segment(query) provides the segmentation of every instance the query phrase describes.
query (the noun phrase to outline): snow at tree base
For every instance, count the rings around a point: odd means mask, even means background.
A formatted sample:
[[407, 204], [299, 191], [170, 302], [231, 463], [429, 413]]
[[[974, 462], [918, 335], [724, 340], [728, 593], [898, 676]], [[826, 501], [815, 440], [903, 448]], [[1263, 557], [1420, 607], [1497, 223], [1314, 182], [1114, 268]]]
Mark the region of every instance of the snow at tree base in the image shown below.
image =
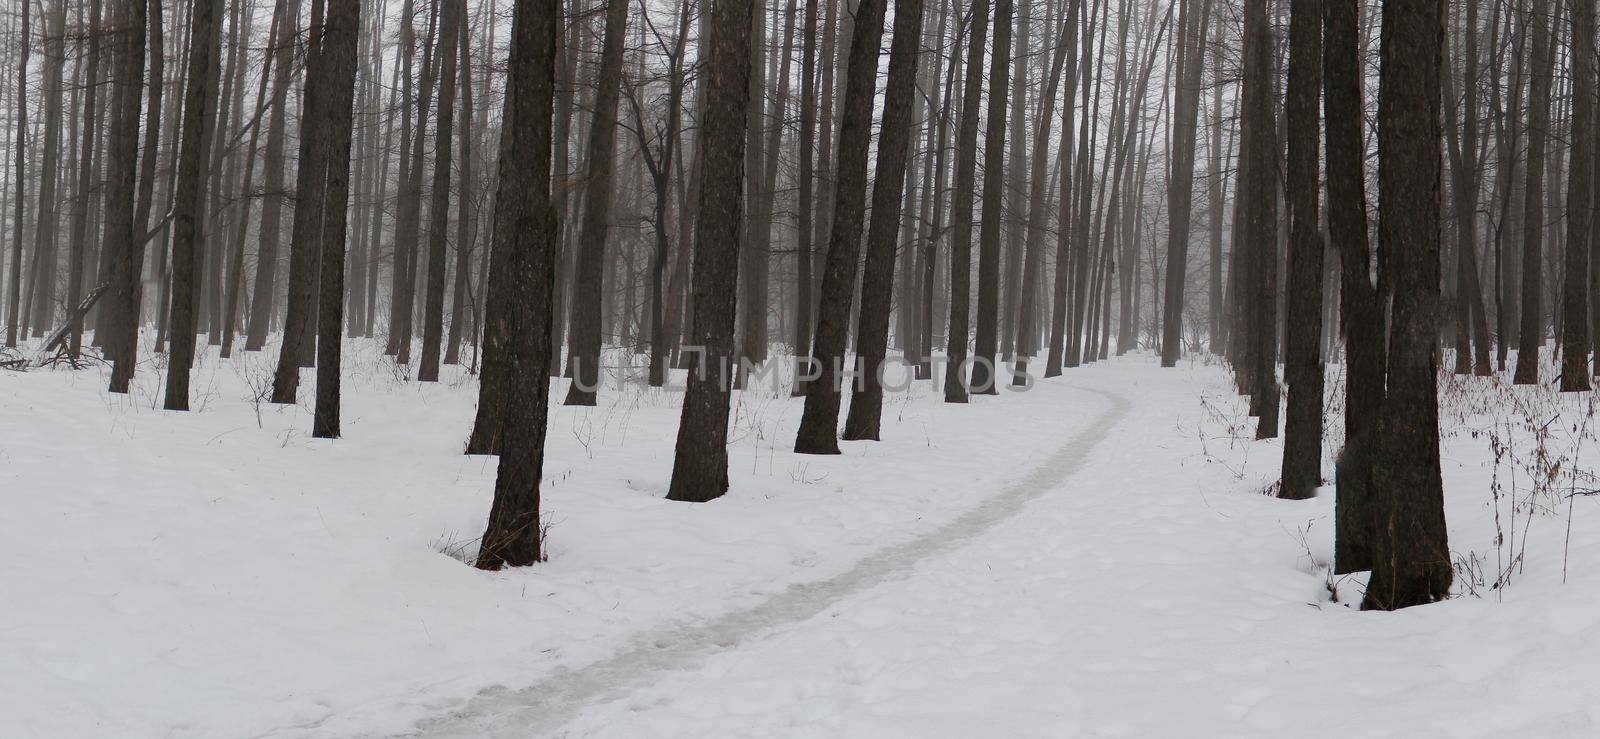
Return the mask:
[[1600, 67], [1595, 0], [10, 0], [0, 13], [0, 738], [853, 737], [1600, 737], [1600, 430], [1595, 422], [1600, 371]]

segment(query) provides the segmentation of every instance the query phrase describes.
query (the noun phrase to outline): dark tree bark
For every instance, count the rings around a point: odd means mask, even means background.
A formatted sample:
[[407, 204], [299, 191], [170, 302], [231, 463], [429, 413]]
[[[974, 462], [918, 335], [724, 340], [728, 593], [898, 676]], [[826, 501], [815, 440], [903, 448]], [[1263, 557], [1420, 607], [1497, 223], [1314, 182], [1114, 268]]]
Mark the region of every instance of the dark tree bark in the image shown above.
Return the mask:
[[39, 211], [35, 225], [33, 258], [24, 301], [25, 312], [21, 323], [33, 337], [40, 338], [48, 327], [54, 324], [56, 270], [58, 259], [56, 247], [60, 200], [57, 190], [60, 173], [61, 128], [64, 111], [63, 98], [65, 55], [64, 43], [66, 19], [66, 0], [56, 0], [51, 11], [47, 14], [44, 41], [44, 87], [45, 91], [43, 144], [39, 180]]
[[314, 70], [323, 86], [315, 136], [326, 141], [318, 148], [326, 155], [319, 175], [325, 178], [323, 211], [315, 234], [321, 262], [319, 273], [320, 298], [317, 314], [317, 388], [313, 422], [314, 438], [336, 438], [340, 436], [340, 374], [345, 295], [344, 282], [352, 140], [354, 84], [361, 3], [349, 0], [333, 0], [328, 8]]
[[[1444, 106], [1447, 149], [1452, 177], [1452, 191], [1456, 216], [1457, 276], [1456, 322], [1458, 352], [1455, 371], [1462, 374], [1469, 372], [1482, 376], [1491, 375], [1489, 332], [1476, 254], [1478, 237], [1477, 220], [1477, 202], [1480, 178], [1479, 169], [1478, 71], [1476, 38], [1477, 6], [1474, 2], [1466, 9], [1467, 27], [1463, 64], [1465, 71], [1464, 113], [1459, 115], [1453, 102]], [[1456, 100], [1454, 80], [1450, 65], [1446, 64], [1442, 70], [1446, 100]]]
[[293, 76], [294, 39], [297, 32], [296, 21], [299, 11], [299, 0], [281, 0], [282, 17], [272, 44], [273, 84], [267, 128], [267, 137], [263, 155], [264, 178], [255, 277], [245, 347], [246, 351], [258, 351], [265, 345], [277, 290], [277, 275], [281, 237], [281, 221], [285, 187], [284, 162], [287, 99]]
[[1329, 234], [1341, 261], [1341, 323], [1346, 345], [1346, 389], [1345, 444], [1337, 469], [1335, 572], [1341, 574], [1371, 569], [1377, 522], [1372, 486], [1372, 462], [1378, 420], [1385, 391], [1385, 359], [1384, 316], [1378, 290], [1371, 282], [1372, 257], [1368, 237], [1364, 166], [1362, 75], [1358, 0], [1325, 0], [1323, 71], [1325, 91], [1326, 147]]
[[[883, 396], [881, 372], [887, 345], [895, 262], [896, 232], [899, 222], [909, 149], [915, 126], [911, 110], [920, 52], [923, 0], [896, 0], [885, 106], [881, 124], [867, 240], [868, 248], [861, 288], [862, 299], [857, 334], [857, 375], [843, 437], [848, 440], [875, 440], [879, 439]], [[837, 415], [837, 400], [832, 408]]]
[[1545, 170], [1549, 134], [1553, 56], [1549, 28], [1549, 1], [1533, 0], [1527, 21], [1530, 25], [1532, 72], [1530, 76], [1527, 125], [1528, 147], [1522, 216], [1521, 309], [1517, 362], [1514, 377], [1514, 384], [1534, 384], [1538, 382], [1538, 359], [1545, 337], [1545, 318], [1543, 310], [1543, 255], [1545, 208]]
[[15, 186], [12, 194], [14, 204], [12, 253], [10, 263], [7, 318], [6, 347], [16, 347], [20, 318], [23, 229], [27, 188], [27, 148], [24, 144], [28, 129], [26, 88], [31, 46], [30, 2], [23, 2], [21, 9], [21, 29], [16, 101], [16, 134], [13, 141], [15, 164]]
[[[144, 224], [137, 222], [139, 121], [146, 43], [147, 6], [145, 0], [127, 0], [120, 20], [123, 26], [119, 35], [120, 64], [116, 74], [115, 98], [123, 123], [112, 130], [110, 137], [110, 166], [106, 197], [105, 250], [112, 255], [110, 324], [117, 337], [107, 343], [113, 359], [113, 369], [108, 390], [126, 394], [136, 365], [139, 316], [139, 284], [143, 253]], [[164, 52], [157, 47], [154, 53], [158, 56]], [[158, 119], [152, 115], [151, 126]]]
[[1208, 337], [1210, 352], [1222, 356], [1226, 350], [1223, 274], [1223, 218], [1226, 181], [1223, 169], [1227, 154], [1223, 144], [1222, 64], [1223, 44], [1213, 43], [1211, 85], [1213, 89], [1212, 104], [1212, 128], [1209, 153], [1210, 157], [1209, 185], [1208, 190], [1210, 263], [1208, 267]]
[[1290, 238], [1285, 364], [1288, 398], [1279, 497], [1302, 500], [1313, 496], [1321, 480], [1322, 429], [1324, 374], [1321, 347], [1324, 242], [1318, 224], [1319, 177], [1318, 162], [1319, 117], [1317, 107], [1322, 84], [1321, 65], [1322, 0], [1292, 0], [1291, 6], [1287, 97], [1288, 167], [1286, 184]]
[[802, 37], [802, 47], [798, 181], [796, 252], [797, 281], [795, 291], [792, 351], [795, 355], [795, 380], [792, 392], [797, 395], [805, 393], [801, 379], [807, 365], [805, 352], [811, 343], [812, 307], [812, 250], [814, 227], [816, 141], [818, 112], [816, 68], [818, 25], [818, 4], [827, 0], [807, 0]]
[[1248, 337], [1252, 347], [1247, 360], [1251, 365], [1251, 408], [1259, 418], [1256, 439], [1278, 436], [1279, 389], [1276, 374], [1278, 230], [1277, 193], [1279, 151], [1274, 122], [1272, 36], [1265, 0], [1245, 0], [1245, 78], [1242, 108], [1243, 124], [1248, 131], [1242, 155], [1251, 159], [1242, 195], [1247, 203], [1247, 229], [1253, 288], [1248, 304], [1255, 314]]
[[726, 442], [734, 352], [733, 336], [744, 170], [745, 125], [751, 69], [749, 30], [753, 0], [719, 0], [712, 9], [711, 32], [703, 74], [707, 74], [701, 157], [702, 174], [693, 269], [693, 342], [701, 349], [687, 381], [668, 500], [704, 503], [725, 494], [729, 485]]
[[391, 297], [391, 329], [390, 343], [398, 364], [408, 365], [411, 358], [415, 304], [421, 212], [422, 181], [430, 106], [434, 95], [435, 73], [433, 48], [439, 17], [437, 0], [433, 7], [423, 48], [422, 66], [419, 95], [412, 103], [415, 107], [415, 125], [410, 128], [409, 155], [403, 155], [402, 182], [396, 220], [395, 258], [401, 272], [397, 277], [396, 288]]
[[[1073, 219], [1079, 183], [1077, 170], [1086, 165], [1087, 153], [1081, 150], [1074, 151], [1075, 128], [1073, 112], [1081, 75], [1086, 104], [1088, 88], [1087, 77], [1090, 65], [1076, 57], [1080, 22], [1073, 20], [1064, 31], [1073, 50], [1073, 65], [1066, 78], [1067, 86], [1062, 113], [1062, 131], [1059, 147], [1063, 155], [1056, 241], [1051, 321], [1045, 377], [1059, 376], [1066, 356], [1067, 327], [1071, 319], [1069, 312], [1070, 297], [1069, 290], [1073, 283], [1073, 236], [1077, 225]], [[1084, 0], [1068, 0], [1073, 4], [1069, 13], [1074, 19], [1081, 13]], [[1090, 123], [1085, 119], [1078, 135], [1086, 135]], [[1090, 16], [1087, 20], [1092, 24], [1093, 7], [1089, 7]]]
[[1437, 601], [1447, 596], [1452, 579], [1440, 471], [1435, 345], [1438, 333], [1440, 158], [1440, 61], [1442, 54], [1444, 0], [1391, 0], [1384, 4], [1379, 98], [1380, 240], [1396, 272], [1387, 389], [1379, 422], [1373, 483], [1380, 510], [1373, 573], [1361, 607], [1388, 610]]
[[327, 89], [322, 80], [321, 39], [324, 33], [323, 0], [313, 0], [302, 109], [302, 130], [296, 184], [296, 205], [292, 222], [288, 288], [282, 344], [275, 372], [271, 402], [289, 405], [296, 402], [300, 370], [315, 351], [316, 321], [316, 271], [320, 262], [317, 250], [319, 224], [326, 215], [325, 191], [330, 139], [316, 134], [317, 122], [322, 118]]
[[994, 38], [989, 79], [989, 103], [986, 126], [981, 222], [979, 226], [978, 293], [974, 360], [969, 378], [969, 390], [975, 394], [996, 394], [997, 324], [999, 305], [1000, 242], [1005, 184], [1003, 159], [1005, 153], [1006, 125], [1013, 12], [1013, 0], [997, 0], [995, 5]]
[[407, 323], [410, 307], [406, 294], [406, 282], [408, 275], [408, 253], [415, 248], [419, 217], [419, 195], [412, 176], [412, 166], [421, 158], [414, 154], [413, 140], [417, 135], [413, 126], [413, 114], [418, 104], [413, 95], [413, 69], [417, 46], [414, 22], [414, 0], [406, 0], [402, 6], [398, 45], [398, 63], [395, 71], [400, 93], [400, 140], [394, 232], [391, 253], [391, 277], [389, 325], [385, 353], [398, 358], [403, 344], [408, 344], [411, 337]]
[[217, 7], [221, 0], [194, 0], [191, 16], [188, 54], [189, 58], [183, 105], [181, 140], [177, 160], [177, 185], [173, 204], [172, 277], [170, 316], [170, 354], [164, 406], [167, 410], [189, 411], [189, 383], [195, 348], [196, 329], [195, 312], [198, 296], [196, 280], [196, 220], [203, 207], [205, 195], [203, 164], [208, 123], [207, 111], [212, 107], [217, 76], [214, 69], [218, 43]]
[[1572, 94], [1572, 141], [1570, 182], [1567, 194], [1567, 235], [1563, 303], [1561, 392], [1589, 390], [1590, 325], [1589, 321], [1590, 243], [1593, 222], [1592, 197], [1595, 73], [1595, 8], [1592, 0], [1573, 0], [1571, 4], [1573, 81]]
[[952, 232], [949, 281], [950, 295], [944, 394], [946, 403], [964, 403], [968, 401], [967, 385], [961, 373], [967, 363], [971, 272], [971, 238], [976, 170], [977, 136], [983, 80], [982, 58], [987, 41], [989, 0], [973, 0], [971, 7], [971, 24], [963, 100], [956, 146], [956, 158], [951, 227]]
[[[230, 261], [222, 328], [221, 358], [230, 358], [235, 338], [235, 323], [244, 284], [245, 243], [247, 239], [250, 214], [254, 199], [251, 193], [256, 159], [254, 153], [258, 147], [261, 130], [260, 125], [252, 125], [245, 157], [245, 167], [241, 182], [240, 194], [234, 217], [233, 255]], [[271, 66], [264, 66], [256, 97], [256, 114], [257, 121], [268, 103], [268, 89], [273, 81]], [[289, 22], [286, 16], [286, 0], [277, 0], [271, 23], [270, 38], [278, 39], [283, 36], [282, 25]], [[257, 272], [261, 272], [264, 255], [257, 251]]]
[[555, 51], [561, 14], [557, 0], [515, 0], [499, 159], [491, 251], [491, 279], [504, 287], [514, 285], [523, 289], [505, 292], [505, 301], [490, 301], [488, 322], [504, 327], [505, 385], [492, 397], [485, 385], [479, 404], [507, 403], [503, 446], [487, 528], [481, 540], [476, 567], [488, 570], [533, 564], [543, 559], [543, 535], [539, 507], [549, 383], [550, 322], [559, 230], [550, 190]]
[[595, 406], [600, 374], [602, 299], [607, 236], [613, 194], [614, 144], [628, 10], [628, 0], [606, 0], [605, 35], [588, 144], [583, 213], [577, 253], [568, 334], [568, 374], [572, 379], [564, 405]]
[[[805, 406], [796, 440], [795, 452], [806, 454], [838, 454], [837, 423], [840, 400], [839, 378], [845, 354], [866, 201], [866, 171], [871, 132], [872, 100], [885, 13], [884, 0], [861, 0], [856, 11], [841, 122], [832, 223], [818, 309], [816, 335], [810, 356], [818, 379], [807, 383]], [[903, 178], [903, 141], [899, 175]]]
[[447, 269], [446, 241], [449, 223], [449, 203], [454, 127], [454, 118], [461, 17], [464, 13], [464, 0], [442, 0], [437, 56], [440, 61], [440, 84], [436, 117], [435, 150], [428, 233], [428, 269], [424, 311], [423, 343], [417, 378], [421, 382], [438, 381], [443, 335], [444, 305]]
[[[458, 138], [461, 174], [458, 186], [457, 209], [457, 238], [449, 331], [445, 341], [444, 364], [455, 365], [460, 364], [460, 349], [467, 321], [472, 289], [470, 278], [472, 267], [472, 256], [476, 249], [473, 210], [475, 206], [474, 181], [473, 140], [477, 133], [473, 122], [474, 110], [471, 70], [471, 48], [469, 23], [462, 22], [460, 30], [460, 68], [459, 81], [463, 111], [461, 132]], [[478, 319], [475, 313], [472, 317], [475, 335]]]
[[[1209, 0], [1196, 13], [1196, 0], [1187, 0], [1180, 35], [1179, 82], [1174, 93], [1175, 132], [1172, 138], [1173, 160], [1168, 186], [1167, 270], [1162, 321], [1161, 362], [1163, 367], [1174, 367], [1182, 353], [1182, 330], [1193, 192], [1202, 64], [1210, 6]], [[1309, 93], [1309, 115], [1314, 127], [1317, 118], [1315, 109], [1320, 80], [1319, 74]], [[1316, 133], [1313, 129], [1308, 140], [1299, 142], [1312, 148], [1311, 157], [1315, 160]], [[1321, 62], [1313, 55], [1301, 61], [1314, 67]], [[1290, 103], [1296, 102], [1296, 90], [1291, 82]], [[1315, 228], [1314, 193], [1311, 227]], [[1313, 165], [1311, 186], [1315, 189], [1315, 170]], [[1292, 18], [1298, 5], [1291, 5]], [[1320, 19], [1313, 18], [1305, 23], [1317, 23]], [[1294, 47], [1291, 38], [1291, 58]]]
[[[1029, 358], [1036, 352], [1037, 334], [1034, 299], [1038, 292], [1041, 276], [1044, 229], [1047, 219], [1046, 203], [1048, 146], [1052, 129], [1057, 88], [1062, 78], [1062, 68], [1068, 57], [1075, 55], [1079, 3], [1070, 1], [1063, 24], [1055, 37], [1056, 49], [1048, 72], [1039, 110], [1030, 168], [1029, 201], [1025, 237], [1025, 246], [1019, 299], [1013, 302], [1015, 334], [1011, 340], [1016, 355], [1012, 384], [1019, 386], [1026, 384]], [[1075, 70], [1066, 74], [1069, 84], [1067, 101], [1074, 99]], [[1069, 158], [1069, 146], [1064, 148], [1060, 163]], [[1070, 106], [1066, 118], [1070, 120]]]
[[88, 35], [82, 110], [83, 118], [80, 127], [80, 144], [76, 160], [77, 170], [73, 212], [70, 228], [67, 303], [70, 321], [68, 355], [75, 358], [80, 355], [85, 316], [74, 310], [81, 302], [84, 288], [89, 215], [98, 186], [94, 181], [95, 174], [94, 165], [98, 152], [100, 117], [98, 113], [101, 61], [101, 32], [102, 4], [100, 0], [91, 0], [88, 25], [84, 32]]

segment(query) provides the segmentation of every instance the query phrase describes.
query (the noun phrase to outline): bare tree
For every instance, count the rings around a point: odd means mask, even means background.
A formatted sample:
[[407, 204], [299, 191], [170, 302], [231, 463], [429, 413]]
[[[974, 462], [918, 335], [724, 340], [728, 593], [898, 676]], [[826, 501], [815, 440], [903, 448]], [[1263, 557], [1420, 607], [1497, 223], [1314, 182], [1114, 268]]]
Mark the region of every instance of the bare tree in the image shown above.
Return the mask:
[[493, 227], [491, 279], [504, 287], [515, 285], [521, 288], [489, 303], [490, 322], [502, 324], [507, 340], [504, 344], [505, 394], [480, 398], [480, 402], [507, 402], [502, 455], [497, 471], [494, 498], [475, 564], [480, 569], [495, 570], [505, 566], [524, 566], [543, 560], [540, 491], [549, 384], [547, 374], [551, 347], [550, 322], [559, 231], [550, 191], [555, 54], [561, 15], [557, 0], [515, 0], [500, 150]]
[[726, 439], [734, 352], [735, 288], [743, 199], [745, 127], [751, 70], [749, 29], [753, 0], [721, 0], [713, 6], [707, 50], [708, 63], [704, 67], [706, 91], [702, 120], [700, 204], [697, 213], [693, 274], [693, 343], [699, 348], [695, 367], [691, 368], [686, 389], [668, 498], [675, 501], [704, 502], [721, 496], [728, 488]]
[[628, 0], [606, 0], [605, 33], [587, 152], [587, 172], [584, 182], [584, 208], [579, 240], [569, 330], [568, 373], [572, 380], [564, 404], [595, 406], [600, 376], [602, 281], [613, 192], [614, 145], [627, 19]]
[[1373, 491], [1380, 505], [1372, 576], [1361, 607], [1388, 610], [1440, 600], [1447, 596], [1453, 575], [1445, 525], [1439, 452], [1438, 401], [1436, 392], [1440, 224], [1440, 61], [1442, 54], [1443, 0], [1391, 0], [1384, 4], [1379, 97], [1379, 190], [1380, 242], [1396, 270], [1387, 387], [1379, 422]]

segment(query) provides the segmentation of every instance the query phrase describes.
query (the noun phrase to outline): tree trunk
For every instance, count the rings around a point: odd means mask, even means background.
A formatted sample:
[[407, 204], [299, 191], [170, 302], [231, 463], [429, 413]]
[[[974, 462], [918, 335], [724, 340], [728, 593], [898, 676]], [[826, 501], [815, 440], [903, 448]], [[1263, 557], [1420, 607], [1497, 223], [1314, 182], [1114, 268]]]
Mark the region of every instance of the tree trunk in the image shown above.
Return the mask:
[[[872, 103], [885, 13], [884, 0], [861, 0], [856, 9], [841, 123], [831, 229], [817, 317], [816, 334], [811, 354], [811, 370], [818, 378], [806, 384], [806, 399], [794, 450], [803, 454], [838, 454], [837, 424], [840, 401], [839, 377], [844, 362], [866, 202], [868, 151], [870, 142]], [[903, 186], [904, 140], [899, 131], [899, 176]], [[893, 204], [884, 207], [897, 217]], [[892, 193], [897, 204], [901, 192]], [[909, 84], [910, 78], [893, 81]]]
[[1447, 596], [1453, 572], [1447, 540], [1440, 467], [1435, 353], [1439, 288], [1440, 90], [1443, 0], [1391, 0], [1384, 5], [1379, 103], [1380, 193], [1380, 241], [1396, 273], [1387, 390], [1379, 422], [1373, 482], [1380, 513], [1373, 570], [1362, 608], [1389, 610], [1437, 601]]
[[325, 86], [319, 78], [321, 38], [324, 32], [323, 0], [313, 0], [302, 109], [302, 130], [296, 182], [296, 205], [292, 222], [288, 297], [285, 309], [283, 338], [275, 373], [271, 401], [280, 404], [296, 403], [300, 369], [315, 350], [316, 271], [319, 263], [316, 234], [326, 211], [325, 192], [329, 138], [315, 134], [317, 123], [323, 116]]
[[1291, 499], [1310, 499], [1321, 482], [1321, 469], [1324, 368], [1321, 351], [1323, 255], [1324, 247], [1318, 221], [1319, 182], [1318, 161], [1319, 117], [1317, 107], [1322, 84], [1321, 65], [1322, 0], [1293, 0], [1291, 5], [1289, 67], [1287, 93], [1288, 168], [1286, 182], [1290, 239], [1285, 366], [1288, 397], [1279, 497]]
[[436, 56], [440, 61], [440, 84], [436, 116], [435, 157], [429, 214], [428, 251], [428, 269], [424, 310], [423, 344], [417, 379], [423, 382], [438, 381], [443, 335], [444, 305], [447, 269], [446, 239], [449, 222], [449, 203], [454, 127], [454, 118], [461, 17], [464, 13], [464, 0], [443, 0]]
[[503, 353], [505, 385], [482, 386], [479, 405], [505, 404], [504, 451], [498, 469], [488, 524], [482, 537], [476, 567], [487, 570], [532, 564], [543, 559], [543, 531], [539, 508], [549, 386], [548, 371], [551, 348], [550, 316], [560, 233], [550, 191], [555, 47], [562, 16], [556, 0], [515, 0], [500, 149], [491, 252], [491, 283], [502, 286], [503, 299], [489, 301], [486, 336], [504, 336]]
[[23, 229], [27, 188], [27, 147], [24, 143], [28, 131], [26, 90], [31, 46], [30, 2], [23, 2], [21, 9], [21, 32], [16, 94], [16, 134], [12, 142], [15, 158], [15, 187], [12, 194], [14, 204], [12, 253], [10, 263], [5, 347], [15, 347], [17, 343], [20, 318]]
[[[857, 334], [857, 374], [843, 437], [848, 440], [879, 440], [883, 398], [882, 363], [886, 355], [895, 263], [896, 231], [898, 227], [908, 161], [907, 154], [915, 126], [911, 110], [920, 53], [923, 0], [896, 0], [884, 112], [881, 123], [867, 240], [868, 248], [861, 288], [862, 299]], [[833, 407], [836, 422], [837, 401]]]
[[956, 168], [952, 200], [949, 321], [947, 333], [946, 370], [944, 381], [944, 394], [946, 403], [964, 403], [968, 401], [967, 385], [962, 375], [967, 363], [970, 293], [973, 203], [976, 175], [977, 135], [983, 89], [983, 66], [981, 62], [986, 43], [989, 7], [988, 0], [973, 0], [970, 10], [971, 21], [963, 99], [956, 145]]
[[572, 379], [564, 405], [594, 406], [600, 378], [602, 283], [611, 206], [617, 103], [621, 85], [622, 57], [628, 11], [628, 0], [606, 0], [605, 36], [596, 90], [596, 99], [588, 144], [583, 213], [572, 294], [572, 306], [568, 331], [568, 374]]
[[[137, 363], [139, 312], [139, 285], [143, 258], [144, 225], [136, 220], [138, 209], [137, 198], [140, 101], [143, 88], [146, 45], [147, 6], [145, 0], [128, 0], [120, 19], [123, 27], [118, 39], [121, 55], [115, 94], [123, 124], [112, 129], [110, 140], [110, 170], [107, 182], [105, 251], [113, 255], [112, 273], [107, 277], [112, 286], [108, 324], [117, 336], [107, 342], [114, 363], [108, 391], [126, 394]], [[159, 116], [152, 115], [149, 124], [154, 126]], [[157, 47], [154, 55], [165, 53]]]
[[1589, 322], [1590, 242], [1593, 222], [1592, 199], [1592, 175], [1594, 135], [1595, 53], [1595, 8], [1592, 0], [1573, 0], [1571, 4], [1573, 73], [1571, 177], [1567, 193], [1567, 230], [1563, 306], [1561, 390], [1567, 392], [1589, 389], [1590, 326]]
[[170, 318], [170, 353], [164, 407], [168, 410], [189, 410], [189, 383], [196, 338], [195, 308], [197, 303], [196, 264], [196, 220], [203, 207], [205, 191], [203, 166], [209, 111], [213, 102], [217, 76], [214, 69], [219, 39], [216, 16], [221, 0], [195, 0], [191, 17], [188, 54], [189, 58], [183, 105], [182, 130], [177, 162], [177, 185], [173, 204], [172, 275]]
[[676, 442], [676, 451], [668, 498], [675, 501], [704, 502], [719, 497], [728, 490], [727, 429], [734, 352], [733, 335], [744, 165], [745, 127], [751, 62], [749, 33], [753, 0], [722, 0], [714, 5], [704, 73], [707, 77], [701, 153], [702, 176], [693, 265], [694, 343], [699, 347], [696, 362], [689, 375]]
[[1538, 360], [1545, 336], [1544, 312], [1542, 306], [1542, 283], [1545, 206], [1545, 172], [1550, 120], [1552, 61], [1553, 57], [1548, 22], [1550, 11], [1548, 0], [1533, 0], [1527, 21], [1530, 25], [1532, 49], [1527, 132], [1528, 148], [1522, 217], [1521, 308], [1517, 362], [1514, 377], [1514, 384], [1536, 384], [1538, 380]]
[[1007, 108], [1005, 104], [1009, 89], [1009, 65], [1013, 19], [1013, 0], [997, 0], [995, 5], [994, 38], [989, 81], [989, 105], [987, 114], [982, 205], [979, 240], [978, 293], [974, 360], [969, 381], [970, 392], [977, 394], [996, 394], [997, 326], [999, 303], [1000, 242], [1005, 184], [1003, 164], [1005, 148]]

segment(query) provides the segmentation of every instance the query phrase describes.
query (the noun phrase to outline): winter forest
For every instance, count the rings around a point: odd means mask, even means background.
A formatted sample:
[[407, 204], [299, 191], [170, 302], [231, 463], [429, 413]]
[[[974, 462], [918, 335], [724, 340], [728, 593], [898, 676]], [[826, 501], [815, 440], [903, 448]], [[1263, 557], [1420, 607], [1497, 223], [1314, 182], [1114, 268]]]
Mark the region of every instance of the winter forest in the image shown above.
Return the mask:
[[1600, 90], [1595, 0], [5, 0], [0, 6], [0, 525], [0, 735], [19, 737], [511, 737], [1600, 736], [1600, 659]]

